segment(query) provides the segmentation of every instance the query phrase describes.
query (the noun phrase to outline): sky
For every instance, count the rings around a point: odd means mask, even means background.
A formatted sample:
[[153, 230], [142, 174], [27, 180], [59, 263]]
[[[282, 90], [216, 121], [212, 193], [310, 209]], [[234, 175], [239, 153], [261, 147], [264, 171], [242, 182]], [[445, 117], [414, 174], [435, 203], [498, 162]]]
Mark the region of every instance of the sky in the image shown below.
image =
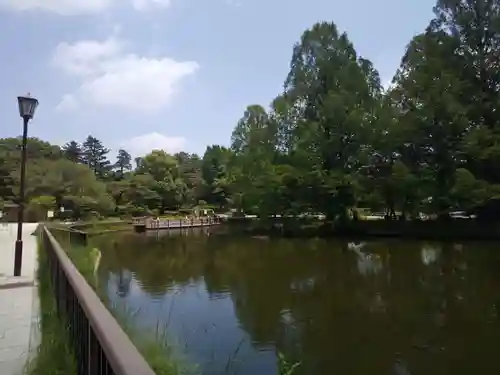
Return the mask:
[[134, 156], [141, 156], [155, 149], [203, 153], [207, 145], [216, 144], [229, 145], [232, 130], [248, 105], [259, 104], [265, 107], [281, 92], [289, 67], [293, 46], [300, 38], [303, 31], [319, 21], [334, 21], [340, 31], [346, 31], [359, 54], [373, 62], [385, 84], [390, 83], [410, 39], [425, 28], [432, 17], [432, 10], [435, 0], [359, 0], [354, 3], [341, 0], [0, 0], [0, 137], [18, 136], [21, 132], [22, 122], [19, 116], [16, 96], [29, 93], [40, 101], [34, 120], [30, 122], [29, 135], [60, 145], [72, 140], [82, 142], [89, 134], [99, 139], [115, 153], [122, 146]]

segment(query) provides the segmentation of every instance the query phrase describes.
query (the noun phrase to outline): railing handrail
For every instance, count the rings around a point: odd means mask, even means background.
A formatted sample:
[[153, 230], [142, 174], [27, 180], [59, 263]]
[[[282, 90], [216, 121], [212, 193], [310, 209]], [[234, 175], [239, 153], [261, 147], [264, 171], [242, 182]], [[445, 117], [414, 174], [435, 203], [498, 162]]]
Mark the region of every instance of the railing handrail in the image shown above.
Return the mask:
[[153, 371], [115, 319], [102, 302], [95, 292], [77, 269], [61, 246], [55, 239], [50, 232], [44, 225], [44, 230], [57, 257], [61, 267], [81, 306], [115, 374], [124, 375], [156, 375]]
[[207, 216], [205, 217], [197, 217], [183, 218], [169, 219], [158, 217], [148, 217], [134, 218], [131, 225], [138, 226], [147, 226], [150, 224], [157, 225], [158, 223], [175, 224], [180, 224], [181, 227], [182, 224], [195, 225], [199, 226], [205, 224], [209, 225], [216, 224], [220, 222], [218, 218], [214, 217]]

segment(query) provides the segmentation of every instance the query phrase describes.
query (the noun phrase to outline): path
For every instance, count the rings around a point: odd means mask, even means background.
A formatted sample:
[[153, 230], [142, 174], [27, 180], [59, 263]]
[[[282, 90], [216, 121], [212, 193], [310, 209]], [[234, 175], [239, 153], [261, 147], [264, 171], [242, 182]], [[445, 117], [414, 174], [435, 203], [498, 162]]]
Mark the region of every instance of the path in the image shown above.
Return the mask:
[[36, 328], [38, 324], [38, 303], [36, 290], [34, 286], [36, 266], [36, 257], [37, 237], [31, 235], [35, 230], [38, 224], [28, 223], [23, 225], [23, 259], [21, 277], [13, 277], [14, 253], [14, 246], [16, 237], [17, 223], [0, 223], [0, 375], [14, 375], [21, 374], [30, 352], [30, 341], [36, 344]]

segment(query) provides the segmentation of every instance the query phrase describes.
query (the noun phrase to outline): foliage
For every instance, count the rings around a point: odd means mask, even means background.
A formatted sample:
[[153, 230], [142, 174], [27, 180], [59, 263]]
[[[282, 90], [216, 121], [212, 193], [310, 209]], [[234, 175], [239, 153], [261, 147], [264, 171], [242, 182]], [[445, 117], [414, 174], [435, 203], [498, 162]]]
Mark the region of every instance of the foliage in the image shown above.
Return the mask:
[[83, 163], [83, 151], [79, 143], [75, 141], [71, 141], [67, 143], [62, 147], [62, 153], [65, 158], [75, 163]]
[[82, 163], [86, 164], [89, 168], [93, 170], [97, 177], [103, 178], [107, 175], [111, 168], [110, 161], [106, 158], [110, 150], [104, 147], [101, 141], [94, 137], [89, 135], [85, 141], [82, 145], [83, 156], [82, 159]]
[[289, 73], [285, 82], [285, 92], [274, 100], [268, 112], [258, 105], [249, 106], [233, 132], [232, 145], [233, 157], [229, 165], [230, 185], [235, 205], [264, 217], [274, 214], [292, 214], [300, 212], [324, 212], [330, 220], [343, 221], [359, 206], [385, 211], [391, 219], [400, 211], [403, 218], [414, 217], [420, 212], [435, 213], [443, 217], [453, 210], [475, 210], [497, 196], [500, 175], [498, 168], [500, 125], [492, 112], [499, 101], [500, 74], [498, 68], [500, 49], [492, 36], [499, 32], [496, 27], [500, 17], [498, 6], [491, 2], [476, 0], [439, 1], [435, 9], [436, 17], [422, 34], [416, 36], [409, 44], [390, 88], [383, 91], [378, 74], [370, 61], [358, 56], [346, 33], [340, 33], [334, 23], [322, 22], [305, 31], [293, 50]]
[[[63, 205], [77, 215], [158, 215], [188, 207], [207, 204], [221, 210], [232, 208], [266, 218], [272, 215], [294, 215], [308, 213], [324, 213], [330, 222], [343, 222], [354, 216], [357, 206], [385, 212], [390, 220], [400, 211], [402, 219], [415, 217], [424, 212], [446, 217], [453, 210], [475, 210], [488, 205], [500, 193], [500, 119], [496, 114], [500, 99], [500, 47], [498, 43], [500, 12], [497, 3], [484, 0], [439, 0], [434, 8], [435, 16], [426, 29], [410, 41], [390, 87], [383, 89], [377, 70], [369, 60], [359, 55], [346, 33], [339, 31], [334, 22], [319, 22], [304, 32], [292, 50], [290, 68], [284, 83], [284, 91], [273, 100], [269, 109], [256, 105], [249, 105], [233, 130], [230, 148], [217, 145], [207, 147], [203, 156], [181, 152], [173, 155], [159, 149], [134, 159], [137, 167], [131, 168], [132, 157], [126, 150], [120, 149], [115, 163], [108, 160], [109, 150], [91, 134], [83, 143], [72, 141], [60, 148], [37, 139], [29, 139], [28, 193], [30, 201], [37, 202], [36, 197], [53, 196], [55, 207]], [[0, 201], [15, 201], [19, 179], [19, 138], [0, 139]]]
[[[28, 138], [28, 160], [26, 184], [26, 199], [33, 208], [41, 210], [53, 210], [57, 213], [61, 206], [75, 219], [83, 219], [93, 216], [160, 214], [169, 209], [177, 210], [181, 207], [195, 205], [204, 198], [214, 202], [221, 202], [216, 180], [209, 182], [213, 187], [208, 188], [202, 177], [202, 159], [195, 154], [180, 153], [175, 155], [168, 154], [163, 151], [155, 150], [139, 159], [137, 167], [133, 169], [131, 163], [132, 156], [125, 150], [119, 149], [115, 164], [107, 158], [108, 151], [98, 139], [89, 136], [82, 146], [76, 141], [71, 141], [61, 148], [35, 138]], [[5, 138], [0, 140], [0, 201], [5, 202], [17, 201], [20, 178], [20, 138]], [[213, 190], [214, 199], [210, 198]]]
[[114, 168], [116, 171], [118, 180], [123, 178], [125, 173], [131, 171], [132, 169], [131, 159], [132, 159], [131, 155], [125, 150], [123, 149], [119, 149], [115, 165], [114, 163]]

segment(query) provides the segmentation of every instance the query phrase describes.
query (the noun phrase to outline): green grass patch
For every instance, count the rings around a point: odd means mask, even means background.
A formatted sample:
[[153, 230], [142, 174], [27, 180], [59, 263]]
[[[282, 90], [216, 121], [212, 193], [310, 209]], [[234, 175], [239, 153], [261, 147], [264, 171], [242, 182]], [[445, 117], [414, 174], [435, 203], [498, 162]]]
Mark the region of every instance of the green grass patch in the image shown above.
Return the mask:
[[39, 264], [37, 272], [37, 289], [39, 298], [40, 308], [39, 330], [40, 342], [36, 351], [25, 367], [24, 374], [29, 375], [71, 375], [77, 373], [76, 361], [71, 346], [68, 326], [64, 323], [64, 319], [60, 319], [57, 313], [55, 299], [51, 284], [47, 255], [40, 241], [39, 240], [38, 253]]
[[129, 221], [118, 220], [108, 221], [100, 221], [96, 220], [87, 222], [74, 224], [69, 226], [72, 229], [85, 232], [89, 234], [97, 234], [109, 232], [120, 231], [132, 230], [134, 225]]

